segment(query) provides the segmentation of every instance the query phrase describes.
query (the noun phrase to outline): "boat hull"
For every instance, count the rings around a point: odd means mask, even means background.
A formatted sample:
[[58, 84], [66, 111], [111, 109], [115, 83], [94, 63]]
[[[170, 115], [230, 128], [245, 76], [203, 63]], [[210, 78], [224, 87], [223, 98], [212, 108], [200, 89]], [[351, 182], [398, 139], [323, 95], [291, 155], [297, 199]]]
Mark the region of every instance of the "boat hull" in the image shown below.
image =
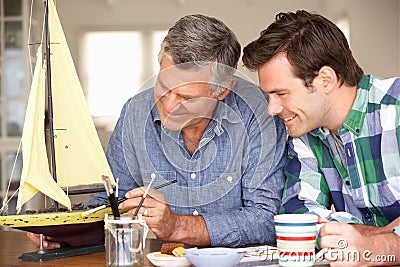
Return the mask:
[[77, 212], [48, 213], [32, 214], [16, 215], [0, 216], [0, 225], [6, 227], [44, 235], [51, 237], [54, 241], [59, 243], [64, 246], [82, 246], [100, 244], [104, 242], [104, 217], [106, 213], [111, 214], [111, 210], [109, 208], [98, 211], [95, 213], [88, 215], [81, 211]]
[[100, 221], [96, 222], [77, 224], [55, 225], [47, 226], [39, 226], [15, 227], [15, 229], [21, 230], [34, 233], [41, 234], [52, 237], [52, 241], [59, 243], [63, 246], [71, 246], [76, 247], [92, 245], [100, 244], [104, 244], [104, 221]]

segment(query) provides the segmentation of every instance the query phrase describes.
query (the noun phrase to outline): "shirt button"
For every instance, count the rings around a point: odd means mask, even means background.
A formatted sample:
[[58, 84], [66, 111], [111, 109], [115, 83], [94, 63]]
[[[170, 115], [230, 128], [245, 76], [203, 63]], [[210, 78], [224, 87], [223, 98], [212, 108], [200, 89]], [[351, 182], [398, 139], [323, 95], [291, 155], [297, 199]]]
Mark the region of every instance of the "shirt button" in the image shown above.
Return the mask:
[[370, 213], [367, 213], [364, 215], [367, 220], [369, 220], [374, 216]]
[[195, 173], [191, 173], [190, 177], [192, 178], [190, 179], [195, 179], [196, 178], [196, 174]]
[[193, 213], [194, 216], [197, 216], [199, 214], [197, 210], [194, 210]]
[[232, 182], [233, 178], [232, 176], [228, 176], [227, 179], [228, 182]]

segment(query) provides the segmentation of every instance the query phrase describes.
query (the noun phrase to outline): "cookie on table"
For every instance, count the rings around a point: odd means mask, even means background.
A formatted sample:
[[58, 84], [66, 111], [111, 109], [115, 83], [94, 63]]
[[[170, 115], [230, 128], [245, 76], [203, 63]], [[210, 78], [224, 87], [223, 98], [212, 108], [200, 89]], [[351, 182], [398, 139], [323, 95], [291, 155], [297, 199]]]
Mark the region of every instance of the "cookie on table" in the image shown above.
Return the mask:
[[161, 248], [161, 252], [162, 254], [166, 254], [173, 255], [172, 251], [176, 248], [181, 247], [182, 247], [183, 249], [184, 245], [183, 243], [163, 243]]
[[176, 257], [183, 257], [185, 252], [186, 252], [186, 249], [183, 247], [178, 247], [174, 249], [173, 248], [172, 254]]

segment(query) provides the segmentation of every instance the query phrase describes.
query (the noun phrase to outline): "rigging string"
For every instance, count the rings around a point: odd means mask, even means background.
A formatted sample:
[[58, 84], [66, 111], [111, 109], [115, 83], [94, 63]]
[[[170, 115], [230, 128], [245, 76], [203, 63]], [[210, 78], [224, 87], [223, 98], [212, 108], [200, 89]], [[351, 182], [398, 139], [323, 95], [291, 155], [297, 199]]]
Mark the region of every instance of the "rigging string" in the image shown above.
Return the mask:
[[9, 191], [11, 183], [11, 182], [14, 172], [20, 150], [22, 142], [22, 140], [20, 140], [20, 141], [17, 152], [14, 162], [9, 179], [9, 180], [5, 195], [2, 205], [1, 209], [0, 210], [0, 214], [3, 213], [3, 210], [8, 210], [8, 204], [17, 192], [18, 192], [19, 188], [8, 198]]

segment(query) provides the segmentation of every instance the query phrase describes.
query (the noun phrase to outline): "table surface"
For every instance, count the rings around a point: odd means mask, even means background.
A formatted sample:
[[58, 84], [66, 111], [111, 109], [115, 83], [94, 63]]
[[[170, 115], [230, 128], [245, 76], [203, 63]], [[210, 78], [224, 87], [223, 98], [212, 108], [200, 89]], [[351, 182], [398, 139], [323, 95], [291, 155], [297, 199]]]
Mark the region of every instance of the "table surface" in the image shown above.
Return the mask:
[[[37, 250], [31, 242], [26, 236], [26, 233], [21, 231], [0, 231], [0, 266], [86, 266], [106, 266], [105, 259], [105, 253], [101, 252], [93, 253], [84, 255], [39, 262], [27, 261], [17, 259], [24, 253], [35, 252]], [[145, 255], [150, 252], [160, 251], [163, 241], [156, 239], [146, 239]], [[259, 262], [249, 263], [251, 262], [237, 264], [241, 267], [252, 266], [278, 266], [276, 262], [266, 261]], [[153, 266], [145, 256], [144, 258], [144, 263], [143, 267], [151, 267]], [[330, 266], [328, 265], [318, 265], [321, 266]]]
[[[38, 262], [18, 260], [18, 258], [21, 254], [38, 251], [26, 236], [26, 232], [16, 231], [0, 231], [0, 266], [86, 266], [106, 266], [105, 257], [105, 252], [100, 252], [77, 256], [46, 261]], [[162, 241], [155, 239], [147, 239], [146, 243], [145, 256], [148, 252], [155, 251], [160, 251]], [[148, 261], [146, 256], [145, 258], [143, 267], [155, 266]]]

